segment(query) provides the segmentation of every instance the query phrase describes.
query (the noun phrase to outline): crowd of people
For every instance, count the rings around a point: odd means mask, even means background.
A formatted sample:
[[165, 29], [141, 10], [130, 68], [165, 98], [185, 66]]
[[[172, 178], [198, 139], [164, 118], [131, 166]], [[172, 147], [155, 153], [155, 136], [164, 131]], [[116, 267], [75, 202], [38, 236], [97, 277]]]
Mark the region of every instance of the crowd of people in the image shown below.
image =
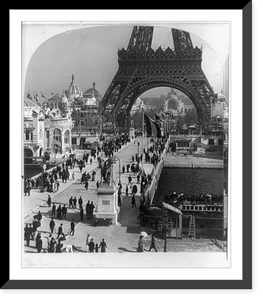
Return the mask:
[[163, 201], [168, 203], [171, 204], [176, 203], [176, 202], [181, 205], [184, 201], [188, 201], [192, 204], [212, 204], [212, 205], [216, 203], [218, 204], [222, 204], [223, 202], [223, 196], [222, 194], [218, 195], [212, 194], [190, 194], [173, 192], [173, 193], [168, 194], [168, 193], [164, 195], [164, 197]]
[[[88, 200], [85, 204], [81, 196], [77, 199], [74, 195], [69, 198], [68, 204], [60, 204], [53, 201], [49, 194], [47, 200], [47, 205], [51, 208], [49, 225], [50, 233], [47, 239], [47, 248], [43, 248], [43, 240], [40, 229], [41, 225], [41, 211], [36, 215], [31, 223], [27, 223], [25, 227], [25, 237], [26, 245], [30, 246], [31, 241], [34, 241], [37, 252], [63, 252], [63, 243], [68, 235], [75, 235], [76, 221], [81, 222], [85, 219], [93, 221], [96, 226], [96, 218], [94, 218], [94, 212], [95, 206], [93, 201]], [[41, 189], [41, 191], [56, 192], [59, 188], [59, 180], [66, 183], [70, 176], [69, 169], [73, 169], [72, 176], [74, 180], [74, 167], [79, 166], [81, 174], [80, 184], [83, 184], [86, 190], [89, 188], [89, 181], [95, 181], [96, 177], [96, 170], [82, 173], [82, 168], [89, 163], [91, 164], [94, 159], [100, 160], [103, 155], [106, 157], [114, 155], [114, 151], [118, 151], [121, 146], [129, 140], [124, 140], [119, 144], [110, 143], [106, 143], [99, 147], [94, 151], [85, 153], [81, 156], [77, 157], [73, 154], [69, 156], [65, 162], [57, 166], [48, 172], [44, 172], [37, 177], [25, 180], [25, 195], [30, 193], [31, 188]], [[137, 185], [140, 184], [140, 191], [142, 198], [140, 201], [140, 212], [145, 210], [145, 203], [144, 194], [145, 190], [152, 179], [151, 174], [147, 174], [141, 169], [140, 162], [144, 159], [145, 163], [149, 163], [148, 159], [150, 156], [150, 162], [154, 164], [158, 161], [161, 149], [164, 145], [161, 140], [157, 140], [154, 144], [149, 146], [142, 154], [137, 153], [131, 156], [131, 162], [122, 166], [122, 173], [132, 173], [136, 178], [135, 182], [132, 179], [131, 174], [129, 174], [125, 192], [122, 191], [122, 185], [119, 181], [118, 201], [118, 205], [121, 206], [121, 196], [123, 192], [127, 195], [131, 194], [131, 203], [132, 207], [136, 207], [136, 200], [135, 196], [138, 192]], [[89, 252], [98, 252], [98, 249], [105, 253], [107, 245], [104, 240], [99, 244], [94, 243], [94, 239], [90, 239], [86, 246]], [[62, 220], [66, 220], [70, 221], [70, 227], [65, 234], [62, 222], [57, 230], [57, 236], [55, 237], [56, 222]], [[72, 212], [68, 218], [69, 210], [74, 210], [74, 218], [72, 221]], [[97, 190], [101, 182], [97, 180], [96, 184]]]

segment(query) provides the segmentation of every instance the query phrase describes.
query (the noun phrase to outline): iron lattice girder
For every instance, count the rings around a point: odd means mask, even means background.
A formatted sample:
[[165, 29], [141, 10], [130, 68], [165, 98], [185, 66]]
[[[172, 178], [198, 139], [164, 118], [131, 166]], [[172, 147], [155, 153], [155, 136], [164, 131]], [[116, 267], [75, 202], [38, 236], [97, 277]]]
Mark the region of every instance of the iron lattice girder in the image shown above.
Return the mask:
[[134, 50], [135, 51], [141, 50], [144, 51], [151, 47], [152, 39], [153, 35], [153, 31], [154, 27], [146, 26], [134, 26], [133, 30], [128, 46], [128, 51]]
[[[135, 26], [128, 48], [128, 50], [122, 49], [118, 51], [118, 56], [119, 68], [101, 102], [103, 108], [110, 104], [114, 106], [111, 116], [111, 121], [118, 111], [125, 109], [128, 114], [132, 106], [137, 98], [146, 91], [155, 87], [166, 86], [180, 90], [184, 93], [191, 99], [195, 106], [200, 120], [204, 122], [209, 122], [211, 114], [211, 97], [215, 96], [211, 87], [201, 67], [202, 55], [202, 50], [197, 47], [193, 48], [189, 33], [180, 30], [172, 29], [173, 38], [175, 45], [174, 51], [170, 48], [163, 50], [160, 47], [155, 51], [150, 47], [153, 29], [146, 32], [147, 27], [139, 27], [139, 29]], [[145, 43], [143, 43], [144, 36], [146, 39]]]
[[188, 32], [180, 30], [174, 29], [172, 29], [172, 34], [174, 45], [174, 47], [177, 52], [182, 51], [183, 51], [186, 49], [193, 49], [193, 46], [190, 35]]

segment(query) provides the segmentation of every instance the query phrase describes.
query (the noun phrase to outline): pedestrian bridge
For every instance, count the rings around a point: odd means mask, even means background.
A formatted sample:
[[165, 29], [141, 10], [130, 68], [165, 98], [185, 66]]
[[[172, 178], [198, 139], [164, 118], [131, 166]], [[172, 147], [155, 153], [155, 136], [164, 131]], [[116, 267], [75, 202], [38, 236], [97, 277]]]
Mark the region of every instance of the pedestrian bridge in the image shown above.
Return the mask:
[[[94, 213], [97, 219], [111, 219], [113, 225], [132, 226], [137, 226], [138, 207], [142, 198], [141, 189], [141, 184], [137, 180], [137, 173], [122, 171], [122, 167], [132, 163], [132, 158], [136, 153], [140, 155], [144, 149], [147, 153], [147, 149], [154, 145], [146, 139], [139, 138], [114, 155], [118, 158], [113, 166], [113, 184], [110, 186], [104, 183], [98, 190], [97, 205]], [[163, 152], [160, 154], [156, 163], [146, 163], [144, 159], [139, 164], [141, 169], [144, 170], [145, 174], [151, 178], [144, 190], [145, 207], [149, 210], [155, 195], [164, 164], [164, 158], [169, 146], [169, 138], [165, 143]], [[131, 188], [134, 184], [137, 185], [136, 201], [137, 209], [132, 209], [131, 202], [132, 192]], [[118, 205], [118, 200], [119, 182], [122, 186], [122, 199], [121, 206]], [[130, 174], [132, 178], [132, 182], [129, 185], [128, 178]], [[126, 195], [126, 188], [128, 185], [128, 195]]]

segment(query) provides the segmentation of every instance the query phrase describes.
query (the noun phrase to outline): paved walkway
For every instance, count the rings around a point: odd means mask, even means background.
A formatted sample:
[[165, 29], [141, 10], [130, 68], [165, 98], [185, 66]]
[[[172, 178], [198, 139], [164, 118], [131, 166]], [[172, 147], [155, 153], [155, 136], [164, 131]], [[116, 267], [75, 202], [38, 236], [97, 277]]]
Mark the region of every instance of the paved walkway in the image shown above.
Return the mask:
[[[39, 230], [44, 238], [44, 247], [46, 247], [46, 238], [49, 234], [49, 224], [51, 217], [51, 209], [46, 202], [49, 194], [52, 199], [52, 203], [63, 206], [65, 204], [68, 210], [66, 219], [60, 220], [55, 219], [56, 224], [55, 233], [61, 223], [63, 225], [64, 233], [68, 234], [70, 227], [70, 223], [73, 218], [76, 223], [76, 231], [74, 236], [67, 236], [66, 244], [72, 244], [77, 245], [80, 251], [85, 251], [85, 238], [87, 233], [94, 237], [94, 241], [98, 243], [104, 238], [113, 242], [108, 242], [108, 252], [121, 252], [129, 248], [132, 243], [136, 247], [140, 227], [137, 221], [137, 217], [139, 210], [140, 188], [137, 184], [138, 190], [136, 197], [137, 207], [131, 208], [131, 190], [129, 185], [129, 195], [125, 196], [125, 189], [128, 182], [128, 176], [132, 175], [132, 183], [137, 183], [137, 177], [131, 172], [122, 173], [122, 166], [132, 162], [132, 155], [142, 152], [142, 143], [140, 138], [134, 141], [125, 146], [115, 155], [119, 158], [113, 166], [113, 180], [117, 183], [120, 177], [123, 187], [122, 204], [120, 212], [119, 221], [117, 226], [108, 226], [107, 223], [100, 220], [99, 226], [94, 227], [94, 220], [87, 220], [85, 215], [83, 221], [80, 220], [79, 208], [75, 209], [68, 209], [69, 198], [72, 196], [77, 198], [82, 197], [84, 210], [88, 200], [93, 201], [96, 206], [97, 199], [97, 192], [96, 181], [100, 179], [100, 170], [97, 169], [98, 165], [97, 160], [93, 161], [92, 165], [87, 164], [81, 173], [77, 166], [73, 169], [69, 169], [70, 175], [70, 179], [65, 183], [60, 182], [60, 190], [54, 193], [46, 192], [42, 192], [32, 189], [30, 196], [24, 196], [24, 223], [31, 223], [34, 215], [40, 211], [43, 217]], [[81, 174], [85, 171], [90, 172], [95, 169], [97, 172], [94, 181], [89, 181], [89, 187], [87, 191], [82, 183], [80, 183]], [[35, 244], [32, 240], [30, 247], [25, 246], [25, 251], [32, 252], [36, 252], [36, 248], [32, 247]], [[149, 170], [153, 167], [152, 164], [144, 164], [145, 169]], [[73, 171], [75, 175], [75, 180], [71, 180]], [[119, 172], [119, 162], [121, 165], [121, 175]], [[131, 249], [127, 251], [135, 251], [135, 249]], [[131, 233], [130, 237], [127, 233]], [[144, 147], [148, 146], [145, 143]], [[138, 141], [140, 145], [138, 148]]]
[[[72, 196], [77, 198], [82, 197], [84, 209], [88, 200], [93, 201], [95, 205], [97, 201], [97, 194], [96, 181], [100, 179], [100, 170], [97, 171], [95, 181], [89, 181], [89, 187], [87, 191], [82, 183], [80, 184], [81, 173], [77, 167], [70, 169], [70, 178], [73, 171], [75, 175], [75, 180], [69, 179], [65, 184], [61, 182], [59, 191], [55, 193], [41, 192], [38, 190], [31, 190], [31, 196], [24, 196], [24, 223], [31, 223], [34, 215], [40, 210], [42, 217], [41, 226], [39, 229], [43, 239], [43, 248], [47, 247], [47, 238], [50, 234], [49, 225], [51, 218], [51, 208], [46, 203], [49, 194], [56, 205], [66, 205], [68, 210], [66, 218], [62, 220], [55, 219], [56, 227], [53, 235], [56, 239], [58, 227], [63, 224], [63, 231], [67, 236], [64, 245], [74, 245], [79, 253], [86, 253], [85, 239], [88, 232], [98, 245], [103, 237], [107, 244], [107, 253], [125, 253], [136, 252], [140, 231], [146, 231], [149, 235], [156, 231], [149, 227], [142, 227], [138, 224], [137, 217], [139, 211], [140, 189], [138, 184], [138, 192], [136, 196], [137, 207], [131, 208], [131, 192], [128, 196], [124, 195], [126, 186], [128, 182], [128, 176], [131, 175], [133, 179], [133, 183], [137, 183], [137, 179], [132, 172], [121, 174], [121, 180], [123, 187], [122, 203], [119, 216], [118, 225], [109, 226], [106, 222], [100, 221], [98, 226], [94, 227], [94, 220], [87, 220], [85, 215], [82, 222], [80, 218], [79, 207], [72, 209], [68, 209], [69, 198]], [[142, 146], [141, 139], [137, 139], [140, 144], [138, 148], [138, 143], [133, 141], [124, 147], [116, 154], [119, 158], [113, 167], [113, 178], [117, 183], [119, 179], [119, 159], [121, 166], [131, 162], [132, 158], [138, 151], [142, 153]], [[189, 247], [182, 241], [172, 241], [168, 241], [167, 247], [168, 251], [189, 251]], [[221, 251], [212, 243], [205, 243], [196, 243], [194, 251]], [[32, 265], [41, 265], [39, 260], [34, 256], [27, 257], [25, 261], [25, 266]], [[35, 242], [30, 240], [30, 246], [24, 246], [25, 253], [36, 253]], [[82, 172], [90, 172], [98, 166], [97, 160], [94, 160], [92, 165], [87, 164]], [[70, 229], [70, 222], [74, 219], [76, 226], [76, 230], [73, 236], [68, 234]], [[163, 241], [160, 237], [157, 242], [157, 247], [163, 252]], [[150, 170], [153, 166], [150, 164], [144, 164], [145, 169]], [[149, 249], [149, 241], [145, 241], [145, 249]], [[44, 265], [49, 263], [44, 261]], [[147, 143], [143, 145], [146, 147]]]

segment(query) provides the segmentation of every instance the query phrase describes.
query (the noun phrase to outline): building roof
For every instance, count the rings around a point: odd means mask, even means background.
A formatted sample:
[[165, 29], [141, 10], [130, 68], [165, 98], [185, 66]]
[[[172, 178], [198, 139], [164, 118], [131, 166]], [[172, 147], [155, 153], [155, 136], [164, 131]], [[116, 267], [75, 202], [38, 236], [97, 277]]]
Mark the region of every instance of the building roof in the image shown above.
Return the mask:
[[94, 87], [90, 88], [84, 92], [83, 97], [87, 99], [95, 97], [97, 101], [100, 101], [101, 99], [102, 98], [100, 93], [95, 88], [95, 82], [93, 82], [93, 86]]
[[52, 92], [51, 98], [50, 96], [47, 100], [47, 102], [51, 102], [49, 103], [53, 102], [57, 102], [61, 101], [61, 96], [60, 98], [59, 94], [53, 94]]
[[65, 94], [68, 100], [74, 100], [74, 98], [78, 98], [83, 96], [83, 93], [81, 89], [75, 84], [74, 79], [74, 74], [72, 74], [72, 80], [70, 84], [66, 90], [65, 89]]
[[35, 101], [30, 99], [26, 97], [24, 100], [24, 106], [31, 107], [35, 107], [40, 106], [39, 103], [35, 102]]

